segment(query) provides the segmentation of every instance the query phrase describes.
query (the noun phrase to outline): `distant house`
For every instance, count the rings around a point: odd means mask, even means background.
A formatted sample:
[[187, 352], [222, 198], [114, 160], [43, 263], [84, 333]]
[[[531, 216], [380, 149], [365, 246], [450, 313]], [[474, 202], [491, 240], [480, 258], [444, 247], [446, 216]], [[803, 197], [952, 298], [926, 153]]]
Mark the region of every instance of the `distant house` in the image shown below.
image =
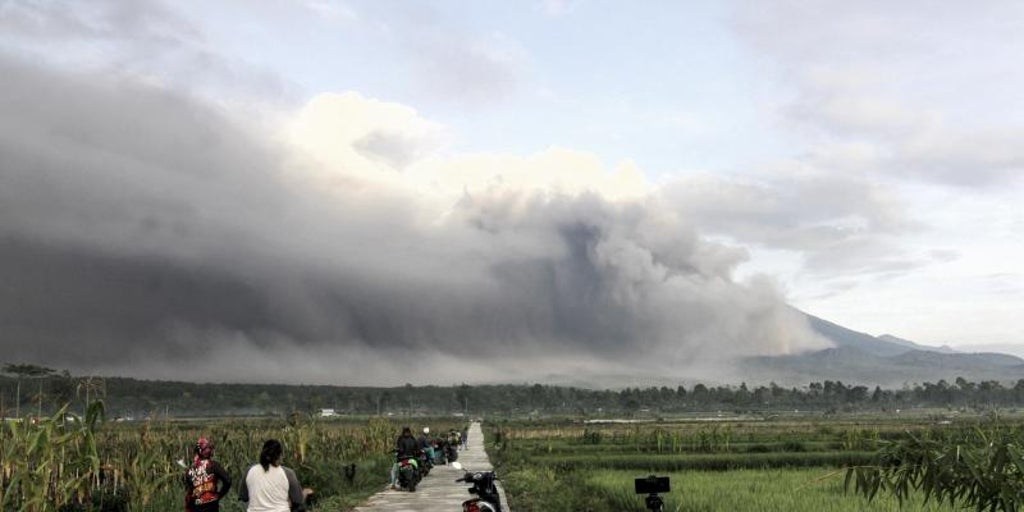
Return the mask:
[[331, 417], [336, 416], [338, 415], [335, 410], [336, 409], [330, 408], [326, 408], [324, 409], [320, 409], [320, 416], [323, 417]]

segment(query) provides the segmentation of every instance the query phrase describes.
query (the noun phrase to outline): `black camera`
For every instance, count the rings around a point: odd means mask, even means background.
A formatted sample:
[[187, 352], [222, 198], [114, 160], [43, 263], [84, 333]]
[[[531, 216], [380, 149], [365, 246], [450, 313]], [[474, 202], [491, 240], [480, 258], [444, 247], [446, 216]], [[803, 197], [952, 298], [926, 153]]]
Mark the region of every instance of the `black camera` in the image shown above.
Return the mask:
[[645, 503], [647, 509], [654, 512], [661, 512], [664, 508], [664, 500], [657, 494], [670, 492], [670, 481], [669, 477], [659, 477], [653, 474], [647, 477], [634, 479], [635, 494], [646, 494]]
[[653, 494], [670, 492], [670, 477], [660, 477], [653, 475], [647, 476], [649, 477], [635, 479], [635, 494]]

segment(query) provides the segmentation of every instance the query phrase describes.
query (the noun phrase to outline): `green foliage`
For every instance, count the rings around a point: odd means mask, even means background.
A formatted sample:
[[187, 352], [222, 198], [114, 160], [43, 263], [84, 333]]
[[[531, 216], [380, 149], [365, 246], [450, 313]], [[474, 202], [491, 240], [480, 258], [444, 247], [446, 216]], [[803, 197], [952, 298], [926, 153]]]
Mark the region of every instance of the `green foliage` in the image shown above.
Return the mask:
[[43, 366], [32, 364], [25, 364], [7, 363], [2, 366], [2, 372], [20, 377], [34, 378], [47, 376], [57, 372], [54, 369]]
[[515, 497], [515, 504], [511, 507], [516, 510], [567, 510], [578, 511], [601, 510], [600, 498], [578, 490], [585, 489], [579, 474], [571, 470], [540, 467], [519, 467], [506, 474], [503, 479], [507, 494]]
[[957, 504], [983, 511], [1017, 511], [1024, 502], [1024, 451], [1020, 444], [1020, 429], [993, 428], [964, 431], [935, 431], [896, 442], [887, 443], [879, 452], [876, 465], [849, 468], [844, 485], [871, 499], [883, 492], [892, 494], [901, 502], [917, 491], [941, 503]]
[[500, 430], [503, 443], [490, 445], [489, 453], [507, 489], [513, 510], [567, 510], [596, 512], [643, 511], [643, 499], [633, 494], [633, 478], [652, 474], [671, 475], [673, 491], [666, 497], [667, 510], [704, 511], [756, 510], [761, 511], [875, 511], [892, 510], [933, 511], [953, 509], [948, 500], [941, 502], [911, 487], [904, 495], [853, 495], [844, 491], [844, 468], [875, 466], [877, 451], [857, 449], [892, 443], [907, 438], [907, 430], [930, 438], [957, 439], [972, 429], [932, 429], [935, 419], [894, 419], [888, 416], [853, 420], [815, 417], [804, 420], [724, 422], [711, 425], [698, 421], [665, 421], [648, 423], [568, 425], [560, 421], [509, 421], [485, 430], [491, 442]]
[[[65, 413], [65, 409], [39, 422], [11, 422], [0, 427], [0, 510], [23, 512], [111, 512], [179, 510], [183, 502], [182, 469], [177, 460], [190, 461], [195, 440], [205, 436], [216, 442], [215, 456], [237, 483], [256, 459], [264, 439], [279, 438], [286, 448], [284, 464], [295, 469], [301, 483], [315, 489], [323, 510], [340, 510], [351, 506], [382, 487], [387, 480], [391, 462], [390, 447], [400, 426], [381, 417], [361, 422], [324, 422], [310, 416], [289, 421], [221, 421], [205, 424], [179, 422], [103, 423], [103, 402], [93, 402], [83, 419]], [[226, 499], [221, 508], [226, 512], [245, 510], [235, 499]], [[432, 421], [431, 426], [440, 430], [464, 425], [450, 421]]]
[[602, 439], [602, 435], [600, 431], [586, 429], [581, 438], [581, 442], [588, 444], [597, 445], [601, 443]]
[[746, 453], [695, 454], [679, 455], [632, 454], [603, 456], [599, 455], [563, 455], [555, 456], [535, 455], [529, 458], [533, 464], [563, 468], [592, 469], [635, 469], [639, 471], [673, 471], [690, 470], [727, 471], [739, 469], [751, 469], [801, 467], [842, 467], [852, 465], [864, 465], [873, 460], [874, 454], [870, 452], [777, 452], [759, 453]]
[[0, 436], [0, 509], [5, 510], [10, 507], [26, 512], [45, 512], [89, 498], [91, 481], [99, 472], [99, 463], [91, 426], [85, 423], [65, 420], [65, 410], [61, 409], [52, 417], [39, 420], [34, 423], [10, 422]]
[[790, 452], [806, 452], [807, 448], [804, 443], [796, 440], [789, 440], [784, 442], [782, 446], [783, 451]]
[[[772, 383], [767, 386], [710, 386], [695, 384], [692, 389], [659, 387], [600, 390], [542, 385], [414, 386], [383, 388], [297, 385], [220, 384], [212, 386], [203, 383], [156, 381], [120, 378], [75, 377], [37, 364], [8, 364], [0, 368], [10, 377], [0, 376], [0, 387], [14, 390], [14, 409], [23, 403], [17, 388], [27, 378], [34, 379], [32, 386], [41, 388], [36, 410], [52, 411], [82, 395], [87, 403], [94, 396], [104, 396], [111, 414], [150, 418], [165, 413], [177, 416], [213, 416], [232, 415], [281, 417], [296, 412], [303, 416], [327, 406], [347, 415], [449, 415], [455, 413], [507, 417], [560, 415], [591, 418], [610, 417], [659, 418], [701, 411], [729, 411], [775, 420], [775, 413], [794, 410], [819, 412], [888, 411], [924, 406], [985, 411], [997, 415], [1000, 408], [1024, 406], [1024, 378], [1012, 384], [989, 381], [974, 383], [957, 377], [955, 386], [942, 381], [893, 390], [875, 389], [872, 393], [864, 386], [834, 381], [812, 382], [800, 387], [784, 388]], [[672, 449], [672, 438], [662, 438], [664, 449]]]

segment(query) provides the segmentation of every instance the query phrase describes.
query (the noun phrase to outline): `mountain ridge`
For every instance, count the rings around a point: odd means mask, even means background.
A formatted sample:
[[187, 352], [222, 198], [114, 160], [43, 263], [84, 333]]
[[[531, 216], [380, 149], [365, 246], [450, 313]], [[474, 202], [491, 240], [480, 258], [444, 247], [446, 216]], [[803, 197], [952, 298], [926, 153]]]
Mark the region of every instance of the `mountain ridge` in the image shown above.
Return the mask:
[[745, 358], [740, 364], [740, 370], [754, 379], [774, 381], [794, 385], [822, 379], [841, 380], [876, 385], [889, 386], [962, 377], [972, 380], [989, 380], [1010, 381], [1024, 378], [1024, 359], [1013, 355], [991, 352], [965, 353], [946, 347], [930, 347], [890, 335], [873, 336], [806, 313], [800, 312], [807, 318], [808, 324], [813, 331], [833, 343], [835, 347], [799, 354]]

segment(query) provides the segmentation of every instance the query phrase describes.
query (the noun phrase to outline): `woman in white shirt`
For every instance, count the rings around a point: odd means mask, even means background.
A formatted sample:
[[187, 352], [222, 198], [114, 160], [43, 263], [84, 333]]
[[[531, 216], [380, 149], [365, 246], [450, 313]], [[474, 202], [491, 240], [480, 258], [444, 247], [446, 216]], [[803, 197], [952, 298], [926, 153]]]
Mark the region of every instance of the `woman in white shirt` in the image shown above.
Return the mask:
[[260, 456], [259, 463], [250, 467], [241, 483], [240, 500], [247, 503], [247, 512], [305, 512], [303, 490], [293, 470], [281, 465], [283, 450], [281, 443], [273, 438], [264, 443]]

